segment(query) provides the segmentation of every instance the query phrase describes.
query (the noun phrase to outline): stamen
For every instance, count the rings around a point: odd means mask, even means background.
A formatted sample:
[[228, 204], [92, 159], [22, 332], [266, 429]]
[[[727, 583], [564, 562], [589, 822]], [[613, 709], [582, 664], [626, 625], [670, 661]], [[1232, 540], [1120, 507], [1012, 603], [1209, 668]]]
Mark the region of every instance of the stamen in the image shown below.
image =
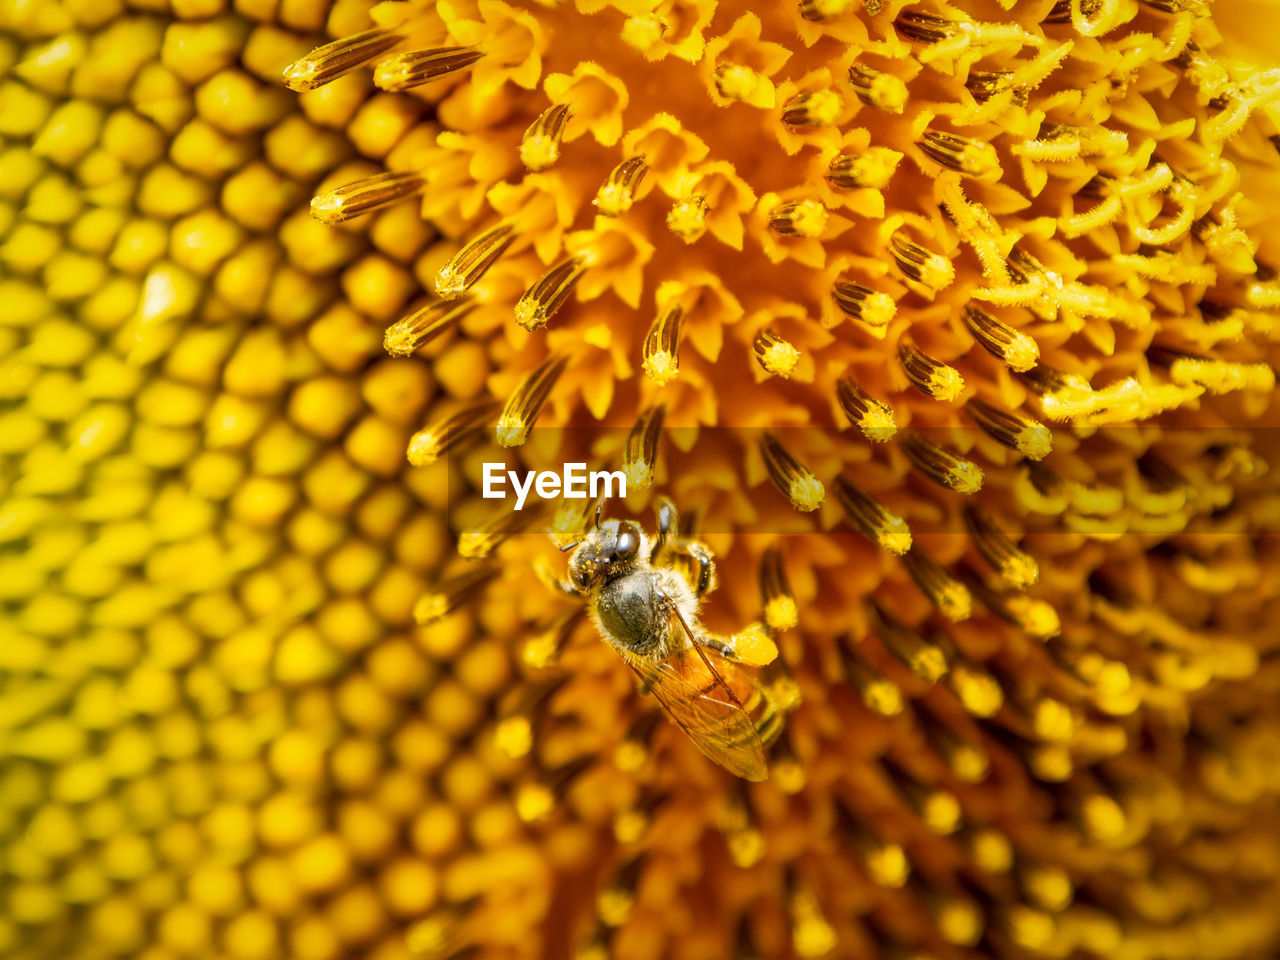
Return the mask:
[[837, 18], [851, 11], [856, 4], [856, 0], [801, 0], [799, 7], [800, 13], [803, 18], [811, 22], [826, 22]]
[[908, 90], [906, 84], [898, 77], [892, 74], [880, 72], [856, 63], [849, 67], [848, 78], [856, 94], [861, 102], [870, 107], [892, 113], [901, 113], [908, 99]]
[[521, 651], [521, 659], [529, 667], [536, 670], [548, 669], [556, 665], [575, 628], [579, 615], [577, 611], [571, 611], [560, 616], [545, 629], [528, 639], [524, 644]]
[[374, 70], [374, 84], [382, 89], [395, 92], [410, 89], [463, 70], [477, 62], [484, 54], [480, 51], [466, 47], [447, 47], [434, 49], [411, 51], [396, 55], [380, 62]]
[[1183, 355], [1170, 359], [1169, 374], [1174, 383], [1183, 386], [1199, 386], [1214, 394], [1245, 390], [1268, 393], [1275, 388], [1275, 372], [1266, 362], [1242, 363], [1188, 355]]
[[768, 763], [770, 774], [770, 778], [783, 793], [790, 794], [799, 793], [807, 783], [807, 776], [803, 763], [796, 753], [789, 734], [785, 727], [781, 727], [775, 736], [774, 742], [771, 746]]
[[844, 376], [837, 383], [837, 397], [840, 407], [852, 424], [858, 428], [867, 439], [873, 442], [885, 442], [897, 433], [897, 427], [893, 411], [888, 405], [871, 397], [862, 390], [850, 376]]
[[982, 470], [974, 463], [953, 453], [945, 448], [925, 439], [914, 431], [907, 431], [899, 440], [902, 449], [914, 466], [930, 479], [939, 484], [962, 494], [970, 495], [980, 491], [984, 478]]
[[972, 784], [981, 783], [986, 777], [990, 768], [990, 757], [984, 749], [958, 733], [954, 726], [935, 717], [930, 710], [922, 708], [916, 714], [929, 745], [961, 782]]
[[826, 179], [835, 187], [846, 189], [868, 188], [882, 190], [888, 185], [903, 154], [885, 147], [874, 146], [858, 154], [840, 154], [829, 163]]
[[547, 531], [559, 549], [565, 550], [580, 540], [588, 525], [592, 520], [601, 498], [590, 499], [565, 498], [561, 500]]
[[770, 330], [764, 329], [758, 332], [753, 342], [753, 352], [761, 367], [769, 374], [788, 378], [794, 370], [801, 357], [799, 350]]
[[643, 348], [642, 367], [646, 375], [661, 387], [678, 377], [680, 332], [683, 308], [672, 304], [658, 314], [647, 332]]
[[784, 123], [791, 128], [808, 128], [832, 126], [838, 121], [843, 110], [843, 102], [838, 94], [830, 90], [818, 90], [799, 94], [790, 100], [784, 105], [781, 116]]
[[[713, 80], [720, 96], [728, 100], [750, 102], [756, 97], [760, 88], [762, 79], [759, 73], [746, 65], [727, 63], [719, 66], [714, 70]], [[765, 106], [772, 107], [774, 103], [770, 102]]]
[[336, 40], [318, 47], [286, 68], [283, 75], [285, 86], [296, 92], [304, 92], [318, 88], [372, 61], [387, 52], [402, 40], [403, 36], [395, 30], [374, 29]]
[[965, 176], [981, 180], [998, 180], [1002, 172], [997, 154], [992, 144], [933, 129], [926, 129], [916, 144], [924, 154], [941, 166]]
[[651, 485], [654, 479], [658, 442], [664, 418], [665, 409], [661, 404], [642, 412], [628, 435], [623, 470], [627, 478], [628, 489], [642, 489]]
[[553, 386], [567, 365], [567, 360], [562, 357], [547, 358], [542, 365], [526, 377], [507, 402], [498, 421], [495, 433], [498, 444], [504, 447], [521, 446], [526, 440]]
[[1021, 549], [1004, 533], [990, 516], [971, 505], [965, 505], [964, 516], [973, 544], [985, 561], [1000, 574], [1002, 578], [1016, 588], [1024, 589], [1035, 584], [1039, 576], [1039, 568], [1035, 559]]
[[947, 619], [957, 622], [967, 619], [972, 613], [972, 595], [966, 587], [951, 575], [917, 545], [902, 557], [904, 566], [922, 592]]
[[897, 31], [909, 39], [924, 43], [936, 43], [950, 38], [959, 32], [960, 23], [950, 19], [910, 10], [903, 10], [895, 20], [894, 26]]
[[947, 257], [935, 253], [907, 238], [899, 232], [895, 232], [890, 239], [890, 251], [899, 269], [906, 277], [919, 283], [935, 293], [948, 286], [955, 278], [955, 268]]
[[873, 599], [867, 603], [872, 616], [872, 629], [883, 644], [900, 662], [927, 683], [932, 684], [945, 675], [948, 668], [946, 656], [942, 649], [926, 641]]
[[494, 729], [494, 745], [499, 752], [509, 758], [516, 759], [528, 755], [533, 745], [534, 724], [545, 711], [550, 701], [569, 679], [569, 673], [524, 685], [518, 698], [504, 714]]
[[947, 791], [927, 786], [892, 758], [885, 755], [880, 761], [881, 766], [898, 795], [931, 832], [940, 835], [948, 835], [957, 831], [962, 823], [962, 813], [960, 805], [955, 796]]
[[587, 269], [585, 258], [580, 256], [568, 259], [552, 267], [524, 293], [514, 308], [514, 318], [519, 325], [532, 332], [547, 324], [562, 307]]
[[413, 617], [417, 624], [424, 626], [439, 621], [477, 594], [487, 583], [499, 575], [501, 568], [496, 565], [484, 565], [472, 569], [442, 582], [434, 589], [423, 594], [413, 606]]
[[642, 713], [634, 720], [614, 751], [614, 761], [620, 770], [627, 773], [638, 773], [650, 759], [653, 736], [661, 724], [663, 713], [658, 710], [649, 710]]
[[986, 670], [964, 659], [957, 659], [953, 653], [951, 668], [946, 679], [946, 683], [968, 713], [979, 718], [991, 717], [998, 713], [1004, 703], [1004, 693], [997, 680]]
[[524, 132], [519, 148], [519, 156], [526, 169], [535, 172], [547, 169], [559, 159], [562, 141], [568, 123], [571, 118], [571, 110], [567, 104], [562, 103], [554, 105], [543, 112]]
[[410, 464], [416, 467], [426, 466], [434, 462], [458, 444], [479, 432], [483, 425], [499, 409], [495, 402], [482, 402], [466, 408], [427, 425], [411, 436], [407, 449], [407, 458]]
[[385, 208], [404, 199], [415, 196], [423, 190], [426, 184], [425, 178], [417, 174], [384, 172], [350, 183], [316, 196], [311, 200], [310, 209], [312, 216], [324, 223], [334, 225]]
[[705, 196], [695, 194], [676, 201], [667, 215], [666, 222], [668, 229], [687, 243], [695, 242], [705, 231], [707, 214], [710, 208], [709, 202]]
[[464, 905], [451, 905], [438, 909], [424, 918], [415, 922], [404, 932], [404, 948], [414, 957], [432, 958], [453, 956], [463, 951], [470, 945], [472, 938], [470, 918]]
[[910, 874], [910, 863], [902, 846], [883, 840], [879, 831], [857, 814], [849, 804], [840, 797], [835, 800], [836, 830], [841, 839], [849, 845], [866, 870], [870, 879], [879, 886], [890, 888], [900, 888], [905, 884]]
[[845, 635], [841, 637], [837, 646], [848, 682], [856, 691], [867, 708], [880, 716], [891, 717], [900, 715], [905, 708], [905, 699], [899, 686], [861, 656], [857, 650], [858, 645]]
[[854, 527], [887, 552], [900, 556], [907, 553], [912, 545], [912, 535], [906, 522], [863, 492], [842, 476], [838, 476], [835, 481], [836, 497]]
[[788, 905], [791, 918], [791, 942], [797, 956], [805, 960], [827, 956], [838, 944], [838, 934], [824, 916], [816, 895], [810, 885], [797, 881], [789, 883]]
[[1051, 430], [1044, 424], [1000, 409], [973, 396], [965, 405], [965, 410], [980, 428], [999, 443], [1033, 460], [1041, 460], [1052, 450], [1053, 438]]
[[838, 280], [833, 284], [832, 293], [835, 303], [844, 314], [865, 325], [870, 333], [882, 339], [885, 335], [889, 323], [896, 315], [896, 305], [889, 295], [856, 283]]
[[478, 530], [460, 532], [458, 539], [458, 555], [466, 559], [484, 559], [512, 534], [520, 531], [535, 521], [537, 511], [520, 511], [508, 510]]
[[1004, 362], [1015, 372], [1024, 372], [1035, 366], [1039, 359], [1039, 346], [1033, 338], [1007, 325], [983, 311], [967, 305], [963, 313], [964, 323], [979, 344], [991, 354]]
[[635, 905], [637, 887], [646, 863], [646, 856], [642, 853], [631, 858], [620, 866], [607, 887], [596, 898], [596, 910], [599, 920], [608, 927], [617, 927], [627, 922]]
[[1022, 629], [1029, 635], [1040, 640], [1047, 640], [1060, 634], [1060, 621], [1053, 606], [1043, 601], [1035, 600], [1022, 593], [1002, 594], [992, 589], [977, 570], [964, 563], [959, 571], [966, 586], [992, 613]]
[[769, 227], [777, 234], [784, 237], [815, 238], [820, 236], [826, 228], [829, 217], [828, 211], [820, 202], [810, 199], [782, 202], [771, 210], [769, 216]]
[[975, 829], [965, 828], [958, 838], [969, 858], [980, 872], [993, 875], [1006, 873], [1011, 869], [1013, 862], [1013, 849], [1008, 837], [998, 829], [992, 828]]
[[806, 512], [815, 510], [822, 502], [826, 493], [823, 484], [806, 468], [787, 452], [771, 433], [763, 433], [760, 442], [760, 450], [770, 477], [778, 488], [788, 499], [795, 509]]
[[615, 167], [597, 193], [593, 203], [602, 214], [612, 217], [620, 216], [628, 211], [634, 202], [637, 191], [649, 168], [644, 155], [627, 158]]
[[593, 754], [587, 754], [544, 773], [538, 781], [523, 783], [516, 791], [515, 803], [517, 814], [523, 822], [529, 824], [541, 821], [550, 815], [565, 796], [574, 783], [597, 760]]
[[927, 396], [943, 402], [952, 402], [960, 396], [964, 389], [964, 380], [956, 369], [925, 354], [912, 343], [904, 340], [899, 346], [899, 359], [908, 378], [915, 387]]
[[730, 859], [739, 869], [749, 869], [763, 858], [765, 851], [765, 840], [751, 805], [750, 798], [742, 781], [735, 779], [725, 795], [719, 826], [725, 837]]
[[433, 301], [405, 316], [388, 327], [384, 336], [384, 348], [392, 357], [404, 357], [410, 355], [419, 348], [453, 327], [476, 307], [475, 302], [468, 299], [461, 299], [453, 301]]
[[764, 554], [761, 561], [759, 577], [766, 625], [771, 631], [782, 631], [794, 628], [798, 622], [798, 611], [794, 595], [786, 578], [782, 562], [781, 551], [776, 547], [771, 547]]
[[468, 242], [438, 271], [435, 281], [437, 295], [446, 300], [455, 300], [472, 287], [507, 249], [514, 239], [512, 221], [503, 221]]

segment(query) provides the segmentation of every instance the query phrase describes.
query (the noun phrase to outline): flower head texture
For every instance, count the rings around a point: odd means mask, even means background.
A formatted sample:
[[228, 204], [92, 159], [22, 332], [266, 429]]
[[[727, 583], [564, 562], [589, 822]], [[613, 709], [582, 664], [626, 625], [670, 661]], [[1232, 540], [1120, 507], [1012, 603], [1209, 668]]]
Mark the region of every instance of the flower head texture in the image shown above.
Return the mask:
[[[596, 958], [1251, 958], [1280, 950], [1280, 703], [1280, 500], [1274, 367], [1280, 359], [1280, 55], [1271, 0], [774, 0], [0, 0], [0, 955], [30, 960]], [[698, 751], [557, 584], [596, 504], [495, 511], [482, 495], [482, 460], [521, 465], [586, 462], [625, 474], [630, 495], [601, 509], [646, 525], [664, 496], [717, 561], [700, 617], [734, 653], [768, 710], [766, 781], [741, 781]]]

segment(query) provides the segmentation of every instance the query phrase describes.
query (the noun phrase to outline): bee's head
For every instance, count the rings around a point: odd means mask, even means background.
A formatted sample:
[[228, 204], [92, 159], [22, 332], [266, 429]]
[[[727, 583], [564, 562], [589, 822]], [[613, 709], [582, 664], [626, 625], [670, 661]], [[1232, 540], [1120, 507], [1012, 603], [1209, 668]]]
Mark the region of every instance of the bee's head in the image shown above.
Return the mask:
[[606, 582], [629, 571], [638, 559], [647, 554], [646, 539], [639, 525], [632, 521], [611, 520], [601, 524], [590, 532], [577, 546], [569, 561], [569, 577], [574, 586], [584, 592], [599, 584]]

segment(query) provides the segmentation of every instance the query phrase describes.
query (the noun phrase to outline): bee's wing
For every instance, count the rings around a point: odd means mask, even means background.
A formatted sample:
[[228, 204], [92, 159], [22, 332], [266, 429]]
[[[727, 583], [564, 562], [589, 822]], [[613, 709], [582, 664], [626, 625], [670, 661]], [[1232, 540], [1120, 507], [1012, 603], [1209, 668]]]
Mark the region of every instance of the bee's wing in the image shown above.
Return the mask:
[[[768, 772], [765, 749], [754, 722], [725, 677], [738, 681], [739, 689], [755, 691], [755, 682], [737, 666], [691, 640], [692, 646], [661, 661], [630, 659], [630, 664], [649, 691], [657, 698], [673, 721], [683, 729], [704, 754], [739, 777], [754, 781], [766, 779]], [[678, 612], [672, 612], [687, 632], [688, 626]]]

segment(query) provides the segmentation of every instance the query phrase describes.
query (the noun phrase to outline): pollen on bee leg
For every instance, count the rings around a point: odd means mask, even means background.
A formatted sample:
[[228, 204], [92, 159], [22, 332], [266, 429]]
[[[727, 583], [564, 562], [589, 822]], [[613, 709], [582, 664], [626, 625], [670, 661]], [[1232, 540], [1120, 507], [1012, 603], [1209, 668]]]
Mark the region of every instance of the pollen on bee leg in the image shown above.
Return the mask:
[[950, 259], [935, 253], [907, 238], [899, 232], [895, 232], [890, 239], [890, 251], [898, 268], [907, 278], [920, 284], [935, 294], [949, 285], [955, 280], [955, 269]]
[[908, 378], [915, 387], [927, 396], [943, 402], [952, 402], [962, 394], [965, 386], [963, 378], [956, 369], [927, 355], [912, 343], [905, 340], [899, 344], [899, 359]]
[[1022, 454], [1032, 460], [1041, 460], [1052, 450], [1053, 438], [1052, 431], [1040, 422], [1002, 410], [974, 396], [965, 405], [965, 410], [980, 428], [999, 443]]
[[860, 388], [850, 376], [844, 376], [837, 383], [837, 399], [841, 409], [853, 425], [857, 427], [867, 439], [877, 443], [887, 441], [897, 433], [897, 426], [892, 408], [886, 404], [873, 398]]
[[547, 169], [559, 159], [564, 133], [572, 114], [570, 107], [566, 104], [562, 103], [554, 105], [543, 112], [524, 132], [519, 148], [519, 155], [522, 163], [529, 171], [536, 172]]
[[912, 535], [906, 522], [898, 515], [890, 511], [858, 488], [843, 476], [837, 476], [835, 483], [836, 496], [847, 517], [854, 527], [883, 549], [895, 555], [904, 555], [912, 547]]
[[814, 510], [822, 503], [825, 493], [822, 483], [806, 468], [787, 452], [772, 434], [764, 432], [760, 441], [760, 450], [770, 478], [796, 509], [805, 512]]
[[971, 539], [980, 555], [1007, 582], [1016, 588], [1024, 589], [1035, 584], [1039, 577], [1039, 567], [1035, 559], [1019, 548], [988, 514], [971, 505], [966, 505], [963, 513]]
[[510, 221], [503, 221], [469, 241], [438, 271], [435, 280], [436, 293], [444, 300], [455, 300], [469, 290], [502, 255], [514, 240], [514, 224]]
[[410, 89], [458, 72], [471, 66], [484, 55], [483, 51], [468, 47], [446, 47], [434, 49], [410, 51], [393, 56], [380, 62], [374, 70], [374, 83], [381, 89], [394, 92]]
[[765, 666], [777, 658], [779, 652], [776, 644], [770, 636], [766, 627], [759, 623], [753, 623], [729, 638], [725, 644], [726, 654], [734, 660], [755, 667]]
[[902, 435], [899, 442], [903, 451], [914, 466], [930, 479], [939, 484], [962, 494], [970, 495], [980, 491], [984, 478], [982, 470], [973, 462], [957, 455], [940, 445], [927, 440], [914, 431], [908, 431]]
[[867, 188], [881, 190], [887, 187], [903, 155], [886, 147], [874, 146], [858, 154], [840, 154], [829, 162], [826, 178], [833, 186], [844, 189]]
[[991, 143], [933, 129], [926, 129], [916, 144], [924, 154], [944, 168], [954, 171], [963, 176], [981, 180], [993, 180], [1001, 177], [1002, 171], [996, 151]]
[[896, 305], [889, 295], [857, 283], [837, 280], [832, 286], [832, 296], [838, 308], [847, 316], [863, 324], [869, 333], [881, 339], [885, 336], [889, 323], [896, 315]]
[[817, 90], [798, 94], [784, 105], [781, 116], [783, 123], [792, 128], [810, 128], [830, 126], [838, 121], [843, 110], [843, 102], [838, 94], [830, 90]]
[[468, 299], [460, 299], [452, 301], [433, 301], [412, 312], [389, 326], [385, 331], [383, 345], [387, 353], [394, 357], [405, 357], [453, 327], [476, 307], [475, 302]]
[[770, 229], [780, 236], [795, 238], [815, 238], [820, 236], [826, 228], [829, 218], [828, 211], [819, 201], [809, 199], [781, 202], [770, 211], [768, 223]]
[[313, 217], [327, 224], [338, 224], [353, 218], [377, 211], [405, 199], [418, 195], [426, 185], [426, 179], [419, 174], [383, 172], [342, 186], [314, 197], [310, 204], [310, 211]]
[[902, 557], [904, 566], [922, 592], [947, 619], [957, 622], [967, 619], [972, 613], [972, 596], [968, 588], [954, 577], [917, 545]]
[[567, 365], [566, 357], [551, 357], [526, 377], [508, 400], [502, 411], [495, 429], [495, 436], [500, 446], [509, 447], [522, 445], [526, 440], [553, 386]]
[[705, 196], [695, 194], [675, 201], [666, 218], [666, 224], [669, 230], [687, 243], [695, 242], [706, 230], [706, 218], [710, 208], [709, 202]]
[[647, 377], [662, 387], [677, 377], [679, 369], [679, 353], [681, 321], [684, 313], [682, 306], [673, 304], [662, 310], [652, 323], [645, 337], [642, 356], [642, 368]]
[[522, 783], [516, 791], [515, 804], [518, 817], [525, 823], [535, 823], [546, 819], [563, 799], [576, 780], [591, 767], [597, 759], [595, 755], [588, 754], [544, 772], [538, 780]]
[[860, 101], [869, 107], [892, 113], [901, 113], [908, 99], [908, 90], [906, 84], [898, 77], [892, 74], [880, 72], [865, 66], [855, 63], [848, 68], [848, 79]]
[[872, 616], [873, 631], [887, 649], [905, 666], [927, 683], [932, 684], [946, 674], [948, 665], [945, 653], [940, 647], [926, 641], [918, 633], [896, 618], [884, 607], [873, 599], [867, 604]]
[[569, 679], [568, 673], [538, 682], [533, 682], [522, 687], [519, 696], [509, 710], [505, 712], [494, 728], [494, 746], [505, 756], [515, 759], [528, 755], [533, 745], [534, 725], [546, 709], [550, 701]]
[[649, 168], [644, 155], [629, 157], [613, 168], [605, 182], [598, 190], [593, 203], [601, 214], [612, 217], [620, 216], [628, 211], [635, 200], [637, 192]]
[[403, 39], [403, 35], [396, 30], [374, 29], [333, 41], [320, 46], [286, 68], [283, 75], [285, 86], [297, 92], [304, 92], [318, 88], [385, 54]]
[[760, 566], [760, 587], [764, 609], [764, 619], [768, 628], [775, 631], [784, 631], [794, 628], [798, 622], [798, 612], [796, 602], [783, 568], [781, 551], [776, 547], [770, 547], [763, 555]]
[[789, 377], [799, 362], [801, 356], [799, 350], [771, 330], [763, 329], [756, 334], [753, 343], [753, 351], [757, 361], [767, 373], [785, 378]]
[[665, 409], [661, 404], [643, 411], [628, 435], [622, 472], [627, 476], [628, 489], [642, 489], [652, 485]]
[[433, 463], [459, 443], [479, 432], [483, 425], [498, 409], [497, 403], [483, 402], [462, 409], [439, 420], [430, 423], [412, 435], [407, 446], [407, 459], [412, 466], [419, 467]]
[[552, 267], [525, 292], [515, 306], [514, 315], [516, 322], [526, 330], [534, 331], [547, 324], [562, 307], [587, 269], [585, 258], [580, 256], [567, 259]]
[[487, 565], [472, 569], [444, 581], [421, 596], [413, 606], [414, 621], [420, 625], [427, 625], [442, 619], [479, 592], [490, 581], [499, 575], [500, 570], [497, 566]]
[[1011, 327], [985, 312], [967, 305], [962, 315], [966, 327], [981, 346], [1016, 372], [1024, 372], [1035, 366], [1039, 359], [1039, 346], [1033, 338]]

